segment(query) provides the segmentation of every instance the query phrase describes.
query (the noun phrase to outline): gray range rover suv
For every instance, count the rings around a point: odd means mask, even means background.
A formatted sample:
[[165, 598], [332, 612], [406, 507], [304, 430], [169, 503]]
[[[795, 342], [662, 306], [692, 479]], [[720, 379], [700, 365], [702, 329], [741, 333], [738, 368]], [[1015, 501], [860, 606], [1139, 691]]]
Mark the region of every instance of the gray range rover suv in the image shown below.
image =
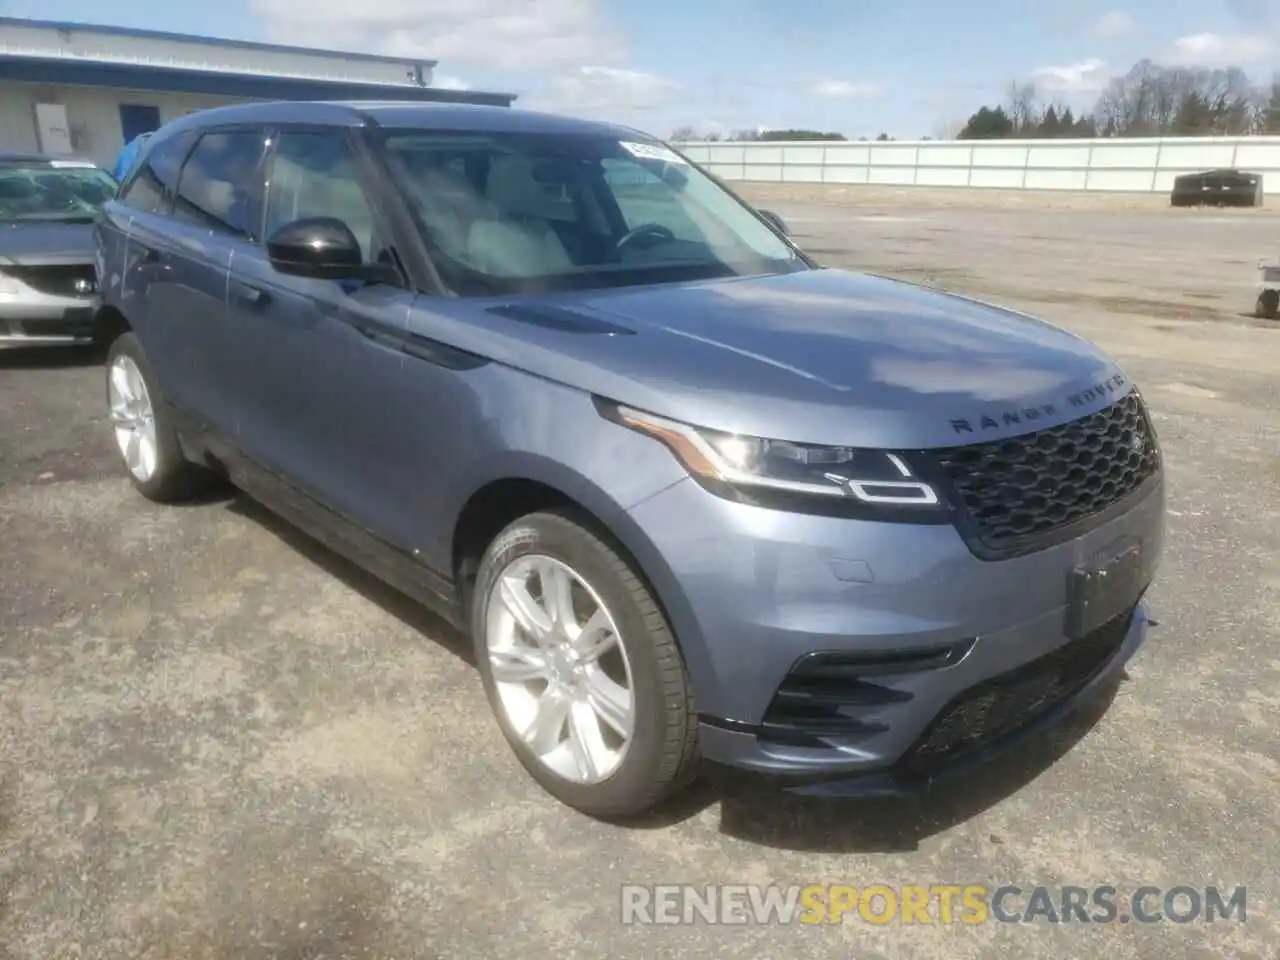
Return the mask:
[[768, 774], [788, 790], [835, 795], [914, 790], [979, 763], [1060, 719], [1118, 673], [1146, 636], [1145, 593], [1162, 552], [1164, 499], [1161, 453], [1140, 393], [1114, 362], [1085, 340], [1023, 314], [911, 284], [818, 266], [786, 237], [778, 218], [755, 211], [664, 143], [631, 129], [500, 108], [399, 104], [281, 103], [216, 108], [161, 128], [96, 232], [103, 324], [114, 333], [105, 379], [113, 430], [134, 485], [149, 499], [173, 502], [221, 476], [470, 633], [496, 722], [525, 768], [557, 799], [596, 816], [628, 815], [651, 807], [692, 779], [701, 758]]

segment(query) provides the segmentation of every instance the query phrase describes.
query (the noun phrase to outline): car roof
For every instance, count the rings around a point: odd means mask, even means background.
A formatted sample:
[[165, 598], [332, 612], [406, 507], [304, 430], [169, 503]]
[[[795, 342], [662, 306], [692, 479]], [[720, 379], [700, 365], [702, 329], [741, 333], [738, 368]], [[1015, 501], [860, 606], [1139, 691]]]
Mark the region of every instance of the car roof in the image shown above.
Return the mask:
[[295, 123], [347, 127], [377, 126], [431, 130], [541, 133], [555, 135], [593, 135], [655, 142], [655, 137], [625, 126], [534, 111], [489, 105], [400, 101], [275, 101], [217, 107], [191, 114], [165, 125], [162, 130], [166, 136], [213, 126], [246, 123]]

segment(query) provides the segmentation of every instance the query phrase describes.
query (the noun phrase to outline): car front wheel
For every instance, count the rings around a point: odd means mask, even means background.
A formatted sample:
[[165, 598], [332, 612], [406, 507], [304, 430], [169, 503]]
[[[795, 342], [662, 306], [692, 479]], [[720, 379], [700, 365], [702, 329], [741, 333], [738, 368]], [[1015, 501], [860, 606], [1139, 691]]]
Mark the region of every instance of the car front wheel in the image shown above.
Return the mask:
[[486, 692], [504, 735], [526, 769], [547, 791], [571, 807], [597, 817], [622, 817], [647, 811], [688, 783], [697, 771], [696, 718], [682, 657], [663, 614], [640, 577], [614, 547], [569, 513], [549, 512], [528, 515], [505, 529], [489, 547], [480, 565], [472, 611], [472, 629]]

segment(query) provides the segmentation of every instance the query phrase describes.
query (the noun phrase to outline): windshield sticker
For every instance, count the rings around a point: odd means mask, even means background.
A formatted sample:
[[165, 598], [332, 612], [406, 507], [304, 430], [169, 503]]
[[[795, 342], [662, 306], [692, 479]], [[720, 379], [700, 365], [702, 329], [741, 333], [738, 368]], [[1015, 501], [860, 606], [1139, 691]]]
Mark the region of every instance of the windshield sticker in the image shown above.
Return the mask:
[[682, 165], [686, 165], [686, 161], [673, 151], [665, 147], [651, 144], [624, 141], [620, 144], [627, 152], [638, 159], [655, 160]]
[[55, 168], [93, 169], [96, 166], [91, 162], [75, 160], [51, 160], [49, 165]]

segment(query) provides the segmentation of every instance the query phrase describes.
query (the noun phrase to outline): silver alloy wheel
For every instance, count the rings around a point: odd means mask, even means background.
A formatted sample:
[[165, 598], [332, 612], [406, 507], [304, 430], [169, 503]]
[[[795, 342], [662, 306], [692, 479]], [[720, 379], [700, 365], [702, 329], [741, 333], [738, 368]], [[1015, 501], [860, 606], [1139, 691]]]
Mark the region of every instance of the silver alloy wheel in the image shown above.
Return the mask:
[[499, 702], [506, 720], [543, 765], [562, 778], [580, 784], [599, 783], [613, 774], [624, 758], [634, 731], [635, 707], [630, 664], [615, 623], [603, 601], [585, 579], [565, 563], [545, 555], [529, 554], [515, 559], [500, 572], [489, 592], [484, 643]]
[[111, 417], [118, 446], [129, 470], [138, 481], [145, 482], [151, 478], [157, 467], [157, 448], [154, 412], [144, 379], [136, 363], [131, 357], [122, 354], [114, 359], [108, 375], [108, 395]]

